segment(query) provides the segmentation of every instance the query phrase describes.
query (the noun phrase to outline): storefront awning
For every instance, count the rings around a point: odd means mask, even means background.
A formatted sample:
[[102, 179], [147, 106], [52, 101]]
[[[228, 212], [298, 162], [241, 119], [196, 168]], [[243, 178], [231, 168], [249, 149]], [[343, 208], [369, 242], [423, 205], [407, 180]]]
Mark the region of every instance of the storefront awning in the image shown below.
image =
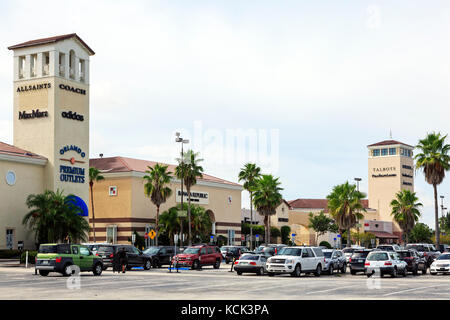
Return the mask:
[[398, 239], [398, 236], [395, 235], [387, 232], [379, 231], [368, 231], [376, 236], [376, 238], [387, 239]]

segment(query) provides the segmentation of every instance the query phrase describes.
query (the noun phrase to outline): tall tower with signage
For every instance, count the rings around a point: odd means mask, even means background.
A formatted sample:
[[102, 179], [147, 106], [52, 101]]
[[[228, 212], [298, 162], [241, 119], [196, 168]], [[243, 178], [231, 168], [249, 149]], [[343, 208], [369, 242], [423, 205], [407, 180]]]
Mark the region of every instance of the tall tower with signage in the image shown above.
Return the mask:
[[83, 200], [84, 204], [88, 204], [89, 200], [88, 176], [89, 166], [89, 58], [96, 53], [75, 33], [61, 36], [29, 41], [8, 47], [14, 51], [14, 145], [46, 157], [48, 161], [45, 171], [45, 187], [50, 190], [63, 190], [65, 194], [74, 194], [78, 201]]
[[405, 189], [414, 191], [414, 168], [413, 151], [414, 147], [394, 140], [387, 140], [381, 142], [369, 145], [368, 148], [369, 153], [368, 158], [368, 169], [369, 207], [378, 210], [378, 220], [387, 221], [392, 221], [390, 202], [395, 198], [395, 194], [401, 190]]

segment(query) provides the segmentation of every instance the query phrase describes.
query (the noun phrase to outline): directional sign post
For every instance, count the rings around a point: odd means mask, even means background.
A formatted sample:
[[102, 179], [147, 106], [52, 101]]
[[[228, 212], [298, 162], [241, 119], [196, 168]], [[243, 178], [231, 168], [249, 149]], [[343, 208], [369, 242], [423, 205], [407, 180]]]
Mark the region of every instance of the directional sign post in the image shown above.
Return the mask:
[[255, 236], [256, 243], [258, 244], [259, 242], [259, 236], [257, 233]]
[[155, 230], [152, 229], [149, 233], [150, 234], [148, 234], [151, 240], [152, 240], [156, 237], [156, 233]]
[[295, 243], [295, 238], [296, 234], [294, 233], [292, 233], [291, 236], [291, 240], [294, 245]]

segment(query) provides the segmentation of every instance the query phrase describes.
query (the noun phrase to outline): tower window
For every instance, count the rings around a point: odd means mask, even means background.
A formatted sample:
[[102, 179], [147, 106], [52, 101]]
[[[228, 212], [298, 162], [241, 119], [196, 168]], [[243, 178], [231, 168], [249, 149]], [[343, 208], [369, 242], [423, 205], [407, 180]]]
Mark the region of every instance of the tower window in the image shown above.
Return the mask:
[[36, 77], [37, 75], [37, 54], [33, 54], [31, 55], [30, 64], [30, 73], [31, 77]]
[[372, 152], [372, 156], [377, 157], [375, 156], [380, 156], [380, 149], [374, 149]]
[[49, 52], [44, 52], [43, 55], [42, 59], [43, 59], [42, 63], [43, 67], [43, 75], [49, 75], [49, 71], [50, 59]]
[[69, 55], [69, 74], [70, 78], [74, 79], [75, 77], [75, 52], [72, 50], [70, 50]]
[[65, 54], [60, 52], [59, 55], [59, 75], [61, 76], [65, 76]]
[[20, 56], [19, 59], [19, 78], [24, 78], [25, 62], [25, 56]]
[[79, 67], [79, 78], [81, 82], [84, 82], [85, 80], [85, 61], [84, 59], [80, 59], [79, 62], [78, 69]]
[[384, 156], [388, 155], [388, 149], [386, 148], [382, 149], [381, 150], [381, 155]]
[[389, 148], [389, 155], [396, 155], [396, 148]]

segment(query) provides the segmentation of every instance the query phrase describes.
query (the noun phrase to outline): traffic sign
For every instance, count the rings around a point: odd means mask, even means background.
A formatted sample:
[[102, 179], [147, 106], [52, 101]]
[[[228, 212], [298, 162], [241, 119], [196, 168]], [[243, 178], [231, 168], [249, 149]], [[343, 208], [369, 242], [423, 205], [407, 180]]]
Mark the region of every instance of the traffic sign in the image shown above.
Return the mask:
[[257, 238], [259, 238], [259, 235], [257, 234], [254, 236]]
[[339, 234], [336, 236], [339, 238], [341, 238], [341, 235]]
[[334, 238], [334, 242], [335, 241], [338, 239]]
[[178, 217], [182, 217], [183, 218], [187, 217], [187, 211], [185, 210], [178, 210]]
[[294, 233], [292, 233], [292, 237], [295, 237], [297, 235]]
[[149, 234], [150, 239], [152, 239], [152, 240], [156, 237], [156, 233], [155, 230], [152, 229], [149, 233], [148, 236]]

